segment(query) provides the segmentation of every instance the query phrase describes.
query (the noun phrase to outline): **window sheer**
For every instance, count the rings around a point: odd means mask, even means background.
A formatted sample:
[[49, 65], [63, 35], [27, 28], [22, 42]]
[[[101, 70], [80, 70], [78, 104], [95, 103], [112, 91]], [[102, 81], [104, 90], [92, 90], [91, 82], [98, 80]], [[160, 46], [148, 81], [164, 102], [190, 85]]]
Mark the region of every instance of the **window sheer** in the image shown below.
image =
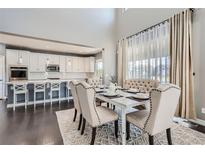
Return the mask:
[[169, 69], [170, 65], [169, 48], [169, 22], [165, 22], [145, 31], [133, 36], [129, 38], [128, 37], [127, 58], [127, 73], [126, 78], [129, 79], [147, 79], [158, 80], [163, 83], [169, 82]]

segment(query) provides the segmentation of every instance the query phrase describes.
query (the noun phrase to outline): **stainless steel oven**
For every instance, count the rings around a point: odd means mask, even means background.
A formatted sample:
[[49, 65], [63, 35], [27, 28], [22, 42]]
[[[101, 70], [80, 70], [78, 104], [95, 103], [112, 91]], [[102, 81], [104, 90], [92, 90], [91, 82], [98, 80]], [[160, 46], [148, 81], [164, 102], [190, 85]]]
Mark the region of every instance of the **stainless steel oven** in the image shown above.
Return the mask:
[[49, 72], [59, 72], [60, 70], [59, 65], [51, 64], [49, 65], [47, 65], [46, 71]]
[[26, 66], [10, 66], [10, 70], [9, 77], [10, 80], [27, 80], [28, 78], [28, 67]]

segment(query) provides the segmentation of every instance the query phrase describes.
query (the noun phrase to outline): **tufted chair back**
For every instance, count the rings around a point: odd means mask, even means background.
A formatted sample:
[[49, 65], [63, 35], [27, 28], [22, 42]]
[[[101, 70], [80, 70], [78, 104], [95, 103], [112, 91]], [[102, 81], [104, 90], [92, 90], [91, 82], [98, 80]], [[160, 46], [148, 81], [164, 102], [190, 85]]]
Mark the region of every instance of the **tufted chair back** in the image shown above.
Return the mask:
[[159, 84], [160, 83], [156, 80], [144, 80], [132, 79], [128, 79], [130, 80], [125, 80], [123, 86], [125, 88], [129, 88], [127, 89], [132, 88], [139, 89], [140, 92], [149, 92], [152, 90], [150, 89], [157, 88]]
[[99, 86], [100, 85], [102, 85], [102, 79], [98, 78], [89, 78], [87, 81], [87, 83], [91, 86], [95, 88]]
[[82, 110], [82, 112], [83, 116], [86, 120], [91, 126], [95, 126], [100, 124], [100, 121], [97, 112], [95, 100], [95, 89], [85, 82], [79, 82], [81, 83], [77, 84], [77, 93], [79, 97], [80, 103]]
[[69, 82], [69, 86], [71, 91], [72, 97], [73, 95], [74, 106], [76, 110], [80, 113], [81, 113], [81, 109], [78, 96], [77, 93], [76, 85], [80, 82], [74, 80]]
[[156, 89], [152, 89], [150, 93], [150, 113], [145, 123], [144, 130], [150, 134], [150, 135], [154, 135], [158, 133], [171, 127], [173, 123], [173, 119], [179, 100], [181, 91], [179, 87], [175, 85], [171, 84], [162, 84]]

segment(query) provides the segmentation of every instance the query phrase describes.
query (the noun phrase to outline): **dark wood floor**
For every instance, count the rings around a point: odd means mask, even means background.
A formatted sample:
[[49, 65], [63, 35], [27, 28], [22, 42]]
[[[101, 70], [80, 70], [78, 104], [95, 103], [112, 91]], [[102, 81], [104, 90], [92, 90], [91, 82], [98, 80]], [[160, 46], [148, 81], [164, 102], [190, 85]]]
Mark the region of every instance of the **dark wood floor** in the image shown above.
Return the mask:
[[[59, 144], [57, 145], [63, 144], [63, 142], [58, 125], [57, 120], [55, 113], [55, 111], [73, 108], [73, 102], [62, 102], [60, 108], [58, 104], [53, 104], [53, 106], [47, 105], [44, 110], [44, 106], [37, 106], [37, 108], [35, 112], [34, 113], [33, 107], [29, 107], [26, 112], [23, 107], [21, 108], [17, 108], [15, 112], [14, 113], [12, 109], [8, 110], [7, 110], [5, 106], [5, 103], [0, 100], [0, 144], [8, 145], [15, 144], [30, 144], [34, 145], [51, 144]], [[195, 130], [205, 133], [205, 127], [200, 125], [199, 125], [189, 122], [190, 126], [189, 127]]]
[[43, 106], [37, 106], [36, 110], [34, 113], [33, 107], [29, 107], [26, 112], [23, 107], [19, 108], [18, 107], [14, 113], [12, 109], [8, 110], [7, 110], [5, 106], [5, 103], [0, 100], [0, 144], [8, 145], [13, 144], [40, 144], [38, 145], [45, 144], [63, 144], [62, 138], [60, 132], [58, 125], [57, 120], [55, 113], [55, 111], [73, 108], [73, 103], [71, 102], [62, 102], [60, 108], [58, 104], [53, 104], [51, 108], [50, 105], [46, 105], [45, 110]]

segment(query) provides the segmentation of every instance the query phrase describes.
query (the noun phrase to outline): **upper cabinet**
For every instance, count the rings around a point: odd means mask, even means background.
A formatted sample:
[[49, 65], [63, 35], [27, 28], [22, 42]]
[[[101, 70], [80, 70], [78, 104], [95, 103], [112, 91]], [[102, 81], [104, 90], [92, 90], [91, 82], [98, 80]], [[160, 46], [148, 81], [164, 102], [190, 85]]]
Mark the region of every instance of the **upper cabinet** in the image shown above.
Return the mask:
[[66, 57], [65, 68], [66, 66], [66, 72], [73, 72], [73, 58], [71, 57]]
[[7, 65], [24, 65], [28, 66], [29, 64], [29, 53], [28, 51], [20, 50], [7, 49], [6, 52], [6, 59]]
[[47, 55], [46, 54], [36, 53], [30, 53], [29, 60], [29, 71], [32, 72], [45, 72], [46, 68], [46, 62], [47, 58], [46, 60]]
[[66, 56], [60, 56], [60, 65], [59, 63], [60, 68], [60, 72], [66, 72]]
[[60, 56], [59, 55], [51, 54], [47, 54], [48, 63], [51, 64], [59, 65], [60, 60]]
[[6, 58], [7, 66], [12, 65], [23, 65], [28, 66], [29, 70], [29, 72], [45, 72], [46, 70], [46, 65], [48, 64], [52, 64], [59, 65], [60, 67], [60, 72], [64, 73], [67, 72], [76, 72], [74, 73], [81, 72], [92, 72], [92, 74], [95, 70], [95, 57], [85, 57], [69, 56], [65, 56], [53, 54], [47, 54], [31, 52], [21, 50], [17, 50], [7, 49], [6, 56]]

